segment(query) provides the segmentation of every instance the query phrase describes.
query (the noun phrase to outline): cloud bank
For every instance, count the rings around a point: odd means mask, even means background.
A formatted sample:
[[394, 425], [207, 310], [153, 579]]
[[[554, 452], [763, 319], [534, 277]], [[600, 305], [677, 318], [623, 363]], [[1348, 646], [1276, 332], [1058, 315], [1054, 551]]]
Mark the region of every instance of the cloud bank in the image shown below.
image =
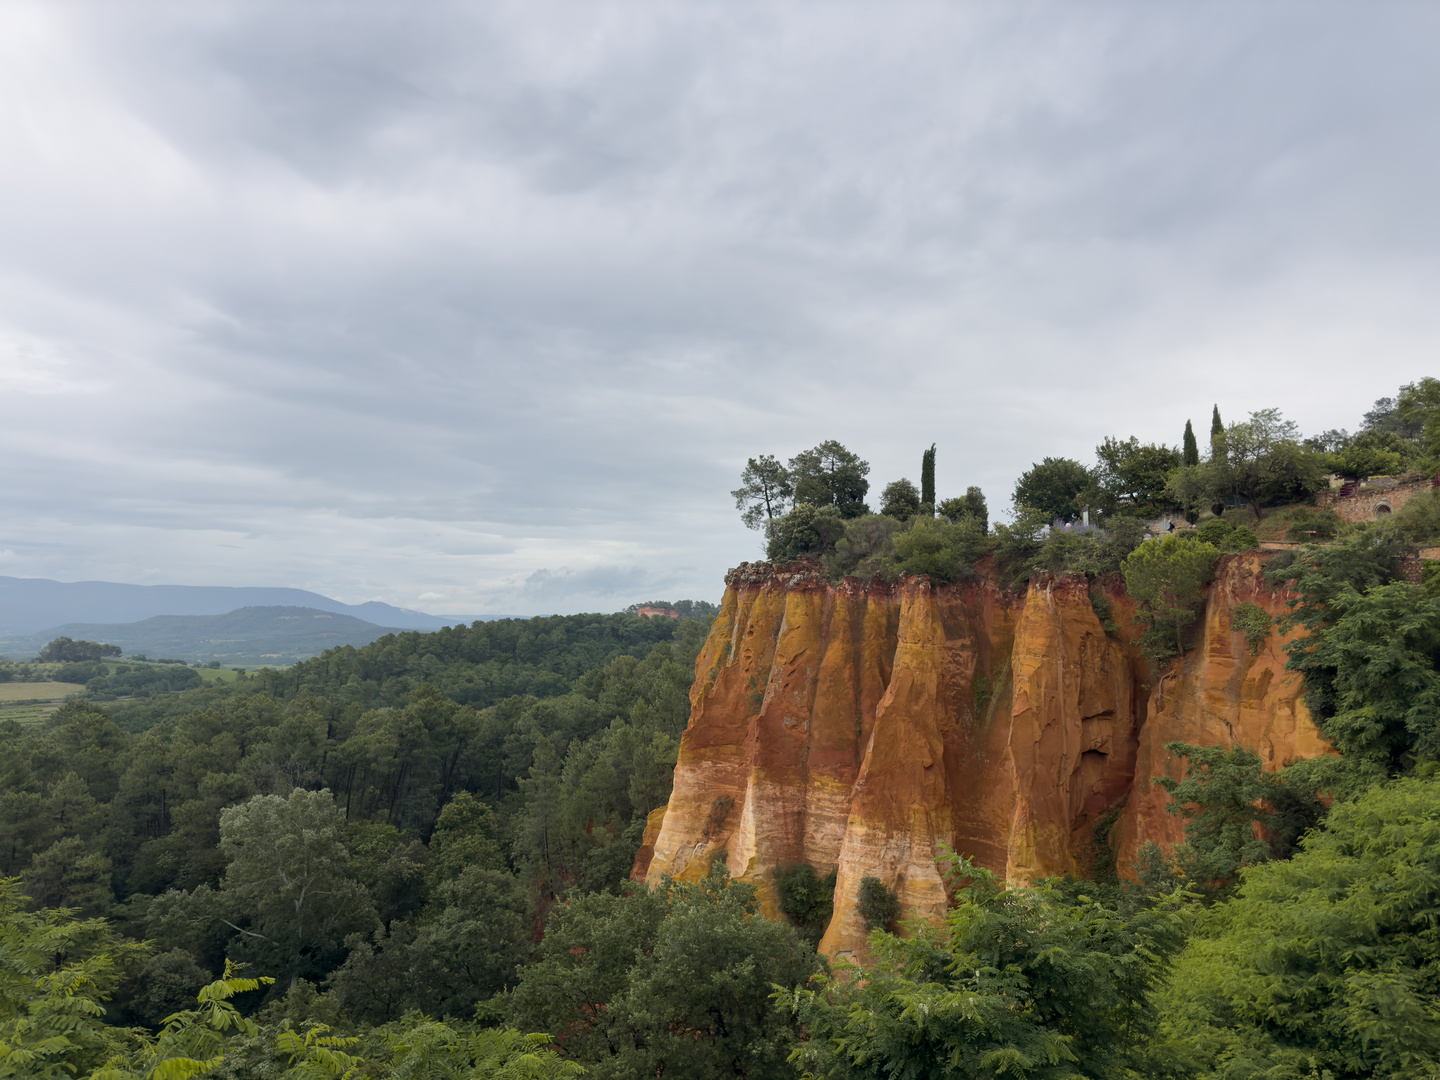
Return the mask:
[[294, 587], [447, 613], [607, 610], [659, 596], [718, 599], [725, 568], [759, 553], [728, 498], [747, 457], [839, 439], [872, 461], [874, 486], [918, 471], [921, 450], [936, 442], [941, 495], [978, 483], [1003, 508], [1017, 474], [1045, 453], [1087, 457], [1106, 433], [1178, 442], [1184, 422], [1280, 404], [1308, 430], [1354, 425], [1373, 399], [1429, 371], [1440, 335], [1437, 271], [1436, 9], [1429, 5], [853, 4], [282, 4], [9, 4], [0, 15], [0, 338], [0, 542], [8, 572], [55, 578]]

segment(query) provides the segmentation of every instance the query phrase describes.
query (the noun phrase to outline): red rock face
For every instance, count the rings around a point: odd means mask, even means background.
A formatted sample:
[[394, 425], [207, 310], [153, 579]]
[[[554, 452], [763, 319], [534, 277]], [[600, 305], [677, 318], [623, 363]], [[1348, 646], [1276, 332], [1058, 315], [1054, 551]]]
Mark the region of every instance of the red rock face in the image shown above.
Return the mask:
[[1182, 763], [1162, 748], [1167, 742], [1181, 741], [1196, 745], [1244, 746], [1257, 750], [1269, 772], [1296, 760], [1334, 752], [1321, 735], [1303, 702], [1303, 684], [1299, 674], [1285, 669], [1284, 646], [1300, 632], [1284, 636], [1272, 631], [1253, 653], [1243, 632], [1231, 628], [1233, 610], [1242, 603], [1257, 603], [1272, 619], [1284, 613], [1292, 593], [1266, 587], [1262, 577], [1264, 558], [1258, 551], [1225, 556], [1209, 592], [1198, 645], [1159, 677], [1149, 697], [1139, 735], [1133, 792], [1120, 819], [1118, 864], [1123, 871], [1131, 865], [1140, 846], [1151, 839], [1168, 848], [1183, 839], [1184, 818], [1166, 812], [1167, 796], [1152, 783], [1155, 776], [1183, 777]]
[[729, 574], [723, 607], [697, 663], [690, 724], [683, 738], [669, 806], [650, 816], [634, 876], [697, 879], [723, 856], [733, 877], [756, 883], [766, 915], [778, 915], [772, 880], [780, 863], [808, 862], [822, 873], [837, 868], [835, 913], [820, 949], [831, 956], [864, 956], [866, 931], [856, 906], [862, 880], [874, 876], [898, 892], [906, 918], [941, 916], [947, 896], [936, 856], [942, 844], [1015, 881], [1087, 870], [1094, 823], [1123, 799], [1121, 868], [1145, 839], [1174, 842], [1179, 824], [1156, 798], [1150, 776], [1175, 767], [1161, 747], [1173, 739], [1220, 742], [1220, 734], [1262, 749], [1275, 764], [1325, 750], [1273, 639], [1254, 658], [1229, 629], [1229, 607], [1249, 599], [1278, 614], [1285, 599], [1262, 589], [1259, 554], [1225, 557], [1205, 613], [1205, 644], [1156, 683], [1133, 646], [1132, 606], [1118, 584], [1104, 590], [1117, 628], [1106, 634], [1084, 577], [1039, 577], [1020, 599], [984, 582], [932, 588], [926, 579], [831, 585], [809, 564], [743, 566]]

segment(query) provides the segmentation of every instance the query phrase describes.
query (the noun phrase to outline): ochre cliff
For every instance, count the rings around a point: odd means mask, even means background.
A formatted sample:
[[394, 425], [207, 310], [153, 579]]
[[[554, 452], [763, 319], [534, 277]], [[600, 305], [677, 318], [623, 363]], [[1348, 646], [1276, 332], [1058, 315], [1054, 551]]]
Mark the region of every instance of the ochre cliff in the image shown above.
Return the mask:
[[1272, 618], [1284, 612], [1289, 593], [1267, 587], [1262, 578], [1264, 556], [1258, 553], [1230, 556], [1210, 588], [1197, 643], [1182, 664], [1174, 664], [1156, 680], [1140, 730], [1133, 791], [1118, 825], [1118, 866], [1130, 867], [1141, 844], [1151, 839], [1168, 848], [1183, 839], [1184, 818], [1166, 812], [1167, 796], [1151, 779], [1160, 776], [1183, 777], [1182, 763], [1163, 749], [1166, 742], [1181, 741], [1198, 745], [1246, 746], [1258, 751], [1267, 770], [1277, 769], [1292, 761], [1333, 752], [1320, 734], [1303, 700], [1303, 683], [1298, 673], [1286, 670], [1284, 646], [1301, 632], [1282, 636], [1273, 629], [1253, 653], [1243, 633], [1231, 627], [1234, 608], [1245, 603], [1259, 604]]
[[[634, 871], [638, 879], [699, 878], [722, 853], [733, 877], [757, 883], [765, 913], [777, 915], [772, 879], [779, 864], [804, 862], [837, 876], [834, 916], [820, 946], [828, 955], [864, 954], [866, 931], [856, 906], [862, 877], [875, 876], [898, 893], [906, 917], [941, 915], [947, 900], [936, 851], [943, 843], [1015, 881], [1088, 870], [1095, 823], [1123, 802], [1118, 830], [1122, 870], [1146, 838], [1173, 843], [1181, 828], [1153, 789], [1152, 776], [1176, 771], [1162, 744], [1175, 739], [1256, 746], [1273, 766], [1325, 750], [1273, 634], [1252, 657], [1242, 635], [1229, 629], [1232, 606], [1249, 600], [1278, 615], [1287, 597], [1263, 586], [1260, 552], [1224, 557], [1206, 604], [1202, 644], [1156, 679], [1133, 646], [1133, 608], [1120, 583], [1091, 587], [1083, 576], [1037, 576], [1021, 598], [984, 581], [933, 588], [925, 578], [831, 584], [811, 564], [743, 565], [729, 575], [722, 608], [700, 657], [669, 805], [651, 815]], [[1109, 605], [1109, 633], [1096, 611]]]

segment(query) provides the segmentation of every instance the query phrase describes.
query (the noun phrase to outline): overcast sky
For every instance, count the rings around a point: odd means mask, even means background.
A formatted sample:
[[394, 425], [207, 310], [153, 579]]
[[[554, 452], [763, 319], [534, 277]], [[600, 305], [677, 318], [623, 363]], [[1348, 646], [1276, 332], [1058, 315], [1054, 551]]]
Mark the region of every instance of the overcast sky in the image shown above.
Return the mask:
[[1204, 436], [1213, 402], [1229, 421], [1274, 404], [1308, 431], [1355, 425], [1372, 400], [1436, 369], [1440, 330], [1440, 6], [1433, 3], [754, 3], [266, 3], [72, 3], [0, 3], [0, 574], [149, 583], [283, 585], [448, 614], [604, 611], [647, 599], [720, 598], [726, 568], [761, 554], [728, 495], [749, 455], [792, 453], [835, 437], [872, 462], [872, 493], [902, 474], [917, 482], [922, 449], [936, 442], [941, 497], [978, 483], [1002, 511], [1018, 474], [1043, 455], [1091, 456], [1107, 433], [1178, 444], [1187, 417]]

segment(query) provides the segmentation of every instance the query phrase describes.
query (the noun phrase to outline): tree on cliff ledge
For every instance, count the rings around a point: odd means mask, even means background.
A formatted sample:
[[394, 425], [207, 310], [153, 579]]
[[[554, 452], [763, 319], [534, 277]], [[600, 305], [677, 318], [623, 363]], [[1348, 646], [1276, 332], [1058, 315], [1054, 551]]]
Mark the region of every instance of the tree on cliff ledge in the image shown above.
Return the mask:
[[1045, 457], [1041, 463], [1032, 465], [1017, 481], [1013, 498], [1017, 508], [1037, 511], [1049, 519], [1070, 517], [1079, 510], [1075, 497], [1092, 485], [1092, 475], [1080, 462], [1066, 458]]
[[794, 485], [795, 503], [809, 503], [819, 507], [834, 506], [843, 518], [854, 518], [869, 513], [869, 508], [864, 501], [869, 489], [868, 476], [870, 465], [835, 440], [828, 440], [813, 448], [796, 455], [788, 462], [789, 474]]
[[920, 501], [922, 505], [930, 508], [929, 512], [933, 514], [936, 500], [935, 483], [935, 464], [936, 446], [932, 443], [931, 447], [923, 453], [922, 460]]
[[1142, 652], [1156, 660], [1183, 653], [1183, 632], [1194, 620], [1203, 597], [1203, 588], [1210, 578], [1220, 553], [1212, 544], [1172, 534], [1162, 538], [1144, 542], [1125, 558], [1122, 569], [1129, 595], [1139, 603], [1149, 627], [1141, 642]]
[[1187, 418], [1183, 439], [1182, 464], [1186, 466], [1194, 466], [1199, 464], [1200, 460], [1197, 442], [1193, 429], [1191, 421]]
[[788, 470], [772, 455], [762, 455], [758, 458], [750, 458], [742, 475], [742, 486], [731, 492], [742, 515], [742, 520], [748, 528], [757, 529], [767, 526], [770, 522], [786, 513], [793, 493], [793, 486]]

